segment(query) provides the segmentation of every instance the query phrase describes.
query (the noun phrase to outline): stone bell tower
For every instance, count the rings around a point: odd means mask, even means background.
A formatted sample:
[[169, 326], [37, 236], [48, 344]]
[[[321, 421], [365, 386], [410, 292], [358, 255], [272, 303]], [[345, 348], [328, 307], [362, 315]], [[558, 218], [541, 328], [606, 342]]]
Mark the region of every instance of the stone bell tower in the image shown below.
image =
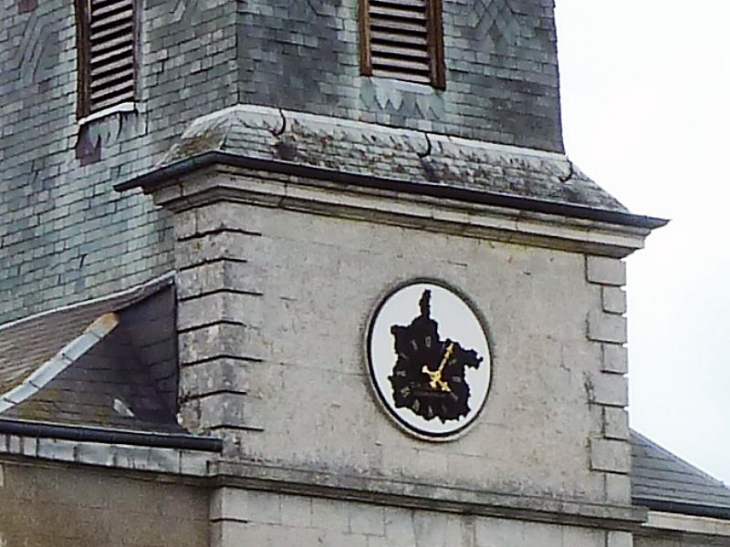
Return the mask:
[[530, 545], [628, 547], [643, 514], [631, 505], [626, 369], [625, 268], [622, 258], [642, 247], [645, 236], [664, 221], [633, 215], [564, 156], [561, 134], [555, 33], [552, 0], [340, 0], [236, 2], [235, 20], [237, 104], [194, 119], [152, 171], [117, 186], [119, 190], [140, 188], [174, 216], [181, 418], [187, 428], [223, 438], [223, 456], [209, 466], [218, 487], [210, 506], [214, 545], [384, 545], [517, 547]]

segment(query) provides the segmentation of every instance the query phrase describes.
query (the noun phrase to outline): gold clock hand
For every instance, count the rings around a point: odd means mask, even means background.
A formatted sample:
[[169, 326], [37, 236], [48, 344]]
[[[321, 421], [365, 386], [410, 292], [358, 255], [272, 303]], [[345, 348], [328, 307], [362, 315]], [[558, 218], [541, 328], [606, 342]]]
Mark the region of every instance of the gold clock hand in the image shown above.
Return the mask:
[[450, 343], [445, 352], [439, 367], [436, 372], [437, 372], [439, 376], [439, 378], [445, 366], [453, 351], [454, 343]]
[[428, 374], [430, 378], [429, 386], [433, 389], [440, 389], [441, 391], [450, 392], [451, 390], [446, 382], [441, 379], [442, 372], [448, 361], [453, 351], [454, 344], [453, 342], [448, 345], [437, 371], [432, 371], [428, 369], [427, 365], [422, 366], [422, 372]]

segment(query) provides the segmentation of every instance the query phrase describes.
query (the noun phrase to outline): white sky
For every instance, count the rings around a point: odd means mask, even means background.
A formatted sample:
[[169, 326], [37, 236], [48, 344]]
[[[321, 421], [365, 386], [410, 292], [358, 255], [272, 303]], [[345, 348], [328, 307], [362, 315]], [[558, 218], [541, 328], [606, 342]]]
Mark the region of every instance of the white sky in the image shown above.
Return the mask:
[[730, 206], [729, 172], [724, 161], [730, 158], [730, 46], [727, 24], [730, 19], [730, 0], [556, 0], [565, 143], [569, 156], [585, 172], [636, 213], [673, 219], [671, 223], [649, 237], [646, 248], [628, 259], [630, 390], [631, 426], [712, 475], [730, 485], [730, 356], [726, 351], [730, 326], [730, 222], [727, 211]]

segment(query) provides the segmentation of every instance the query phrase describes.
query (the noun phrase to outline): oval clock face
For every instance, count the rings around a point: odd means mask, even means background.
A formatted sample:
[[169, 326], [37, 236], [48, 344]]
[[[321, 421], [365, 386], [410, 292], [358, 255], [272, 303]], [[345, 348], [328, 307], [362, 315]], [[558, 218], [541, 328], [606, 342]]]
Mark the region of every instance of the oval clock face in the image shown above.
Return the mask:
[[467, 302], [452, 290], [433, 282], [414, 282], [397, 289], [382, 301], [371, 320], [367, 343], [369, 369], [374, 388], [384, 407], [400, 426], [416, 436], [439, 440], [449, 439], [464, 431], [478, 415], [487, 397], [491, 376], [491, 362], [488, 341], [483, 324]]

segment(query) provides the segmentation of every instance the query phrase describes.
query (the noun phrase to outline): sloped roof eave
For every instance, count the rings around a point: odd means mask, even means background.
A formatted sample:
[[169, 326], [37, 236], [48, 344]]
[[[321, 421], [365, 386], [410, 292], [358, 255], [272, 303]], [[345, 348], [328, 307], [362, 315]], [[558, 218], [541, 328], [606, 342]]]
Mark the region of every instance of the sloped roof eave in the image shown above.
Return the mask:
[[151, 172], [114, 186], [119, 191], [140, 187], [147, 191], [193, 171], [216, 163], [363, 187], [380, 188], [514, 208], [652, 229], [666, 224], [666, 220], [632, 214], [615, 198], [578, 169], [568, 157], [559, 153], [480, 141], [447, 135], [255, 105], [239, 104], [198, 118], [192, 122]]

